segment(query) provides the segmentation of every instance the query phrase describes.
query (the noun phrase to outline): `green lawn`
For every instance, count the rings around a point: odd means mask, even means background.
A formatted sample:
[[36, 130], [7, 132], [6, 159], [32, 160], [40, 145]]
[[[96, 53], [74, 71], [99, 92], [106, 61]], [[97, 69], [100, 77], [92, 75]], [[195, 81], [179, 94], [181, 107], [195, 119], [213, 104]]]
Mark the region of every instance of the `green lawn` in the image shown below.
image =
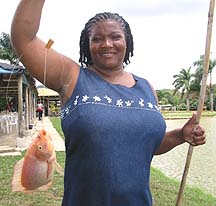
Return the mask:
[[[154, 202], [154, 206], [175, 206], [176, 201], [180, 185], [180, 182], [177, 181], [173, 179], [166, 177], [162, 172], [157, 169], [153, 168], [151, 168], [151, 189]], [[182, 202], [182, 206], [216, 206], [216, 197], [214, 197], [210, 194], [198, 188], [186, 186], [184, 192], [183, 200]]]
[[64, 138], [64, 136], [61, 126], [61, 121], [59, 117], [50, 117], [50, 119], [53, 125], [60, 135]]
[[[0, 157], [0, 183], [1, 187], [0, 192], [0, 206], [60, 206], [63, 194], [63, 177], [56, 172], [54, 176], [53, 186], [49, 190], [45, 191], [37, 191], [32, 194], [28, 195], [18, 192], [11, 193], [10, 186], [11, 179], [13, 172], [13, 167], [16, 162], [22, 157], [20, 155], [15, 157]], [[175, 204], [179, 188], [179, 182], [178, 182], [163, 175], [158, 169], [152, 168], [151, 173], [151, 188], [153, 196], [154, 202], [154, 206], [175, 206]], [[199, 189], [190, 187], [186, 187], [184, 192], [184, 196], [182, 206], [216, 206], [216, 198], [206, 192]], [[57, 159], [60, 164], [64, 167], [65, 152], [57, 152]], [[61, 130], [60, 121], [58, 118], [51, 118], [51, 122], [55, 122], [55, 127], [58, 127], [58, 130]], [[23, 152], [22, 156], [25, 154]]]
[[[162, 114], [165, 119], [181, 119], [190, 118], [194, 112], [197, 112], [195, 111], [162, 111]], [[203, 111], [201, 115], [201, 117], [216, 117], [216, 111], [210, 112], [212, 111]]]

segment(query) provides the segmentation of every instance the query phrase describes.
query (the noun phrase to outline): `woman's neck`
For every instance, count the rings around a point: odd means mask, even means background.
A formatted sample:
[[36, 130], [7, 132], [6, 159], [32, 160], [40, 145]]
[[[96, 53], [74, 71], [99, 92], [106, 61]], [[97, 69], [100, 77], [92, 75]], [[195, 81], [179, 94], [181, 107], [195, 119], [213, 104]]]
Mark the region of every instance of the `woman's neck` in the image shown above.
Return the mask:
[[118, 83], [119, 81], [125, 74], [126, 73], [123, 68], [115, 69], [116, 70], [108, 69], [102, 69], [92, 66], [90, 66], [89, 69], [94, 72], [102, 78], [111, 83]]
[[131, 73], [126, 72], [123, 68], [115, 69], [117, 70], [106, 70], [98, 69], [92, 66], [89, 67], [89, 69], [94, 72], [103, 79], [108, 82], [112, 84], [116, 84], [128, 87], [128, 88], [133, 87], [136, 83], [136, 81]]

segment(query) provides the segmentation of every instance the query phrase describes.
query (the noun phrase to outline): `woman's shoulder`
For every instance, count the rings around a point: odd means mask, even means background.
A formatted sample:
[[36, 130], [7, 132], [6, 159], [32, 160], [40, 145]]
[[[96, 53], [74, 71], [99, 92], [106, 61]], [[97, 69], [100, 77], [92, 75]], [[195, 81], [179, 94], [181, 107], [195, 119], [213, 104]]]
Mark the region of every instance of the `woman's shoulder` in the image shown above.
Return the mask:
[[149, 90], [150, 88], [150, 92], [151, 90], [157, 101], [158, 101], [157, 95], [155, 90], [153, 86], [150, 82], [150, 81], [143, 77], [135, 75], [134, 73], [133, 75], [136, 81], [138, 81], [140, 85], [141, 85], [148, 88]]
[[150, 81], [143, 77], [139, 75], [133, 74], [135, 73], [130, 73], [133, 75], [134, 79], [138, 81], [146, 84], [150, 86], [151, 86], [151, 85]]

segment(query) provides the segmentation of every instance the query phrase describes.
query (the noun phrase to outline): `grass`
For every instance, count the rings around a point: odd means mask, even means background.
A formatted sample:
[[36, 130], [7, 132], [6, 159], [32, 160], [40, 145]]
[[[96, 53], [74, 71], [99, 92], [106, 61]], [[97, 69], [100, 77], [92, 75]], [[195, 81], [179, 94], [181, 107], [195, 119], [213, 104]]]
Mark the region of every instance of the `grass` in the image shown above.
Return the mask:
[[[153, 168], [151, 168], [151, 188], [154, 204], [154, 206], [175, 206], [176, 201], [180, 185], [180, 182], [177, 181], [173, 179], [166, 177], [162, 172], [157, 169]], [[182, 206], [216, 206], [216, 197], [200, 189], [199, 188], [186, 186], [184, 192], [183, 197]]]
[[[0, 205], [3, 206], [60, 206], [63, 195], [63, 177], [56, 173], [55, 173], [52, 187], [46, 191], [37, 191], [33, 193], [28, 195], [18, 192], [11, 192], [10, 187], [10, 183], [13, 172], [13, 167], [16, 162], [24, 155], [25, 150], [21, 156], [11, 157], [13, 156], [4, 157], [0, 157], [0, 183], [1, 187], [0, 192]], [[175, 204], [179, 188], [179, 182], [176, 181], [167, 177], [157, 169], [153, 168], [151, 170], [151, 188], [154, 202], [154, 206], [174, 206]], [[191, 187], [186, 186], [183, 199], [182, 206], [216, 206], [216, 197], [213, 196], [197, 188]], [[57, 152], [57, 161], [64, 167], [65, 156], [65, 152]], [[50, 118], [57, 130], [61, 130], [60, 119], [58, 118]], [[63, 136], [62, 132], [59, 133]]]
[[[185, 119], [190, 118], [195, 111], [162, 111], [162, 114], [165, 119]], [[202, 117], [216, 117], [216, 111], [210, 112], [212, 111], [203, 111], [202, 113]]]
[[50, 117], [50, 119], [54, 127], [63, 138], [64, 138], [64, 136], [61, 126], [61, 121], [59, 117]]

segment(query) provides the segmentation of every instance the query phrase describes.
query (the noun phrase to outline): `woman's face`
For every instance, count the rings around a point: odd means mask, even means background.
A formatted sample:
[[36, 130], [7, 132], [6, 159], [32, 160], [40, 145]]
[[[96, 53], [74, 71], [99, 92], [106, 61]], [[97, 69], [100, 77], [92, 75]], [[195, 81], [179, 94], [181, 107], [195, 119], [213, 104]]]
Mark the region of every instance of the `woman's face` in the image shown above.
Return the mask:
[[89, 38], [89, 47], [93, 64], [93, 66], [99, 69], [110, 69], [115, 70], [124, 68], [123, 67], [123, 61], [125, 56], [126, 48], [126, 42], [124, 33], [120, 25], [117, 21], [113, 20], [103, 20], [105, 21], [98, 22], [92, 27]]

